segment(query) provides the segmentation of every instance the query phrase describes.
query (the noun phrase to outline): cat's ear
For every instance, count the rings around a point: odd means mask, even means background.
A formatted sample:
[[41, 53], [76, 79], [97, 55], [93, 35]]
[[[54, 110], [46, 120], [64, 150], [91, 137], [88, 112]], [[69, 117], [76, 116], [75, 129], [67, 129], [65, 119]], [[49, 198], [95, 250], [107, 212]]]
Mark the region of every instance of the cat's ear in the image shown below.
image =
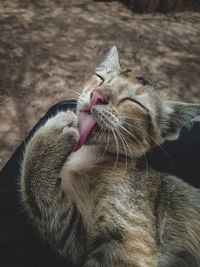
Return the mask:
[[166, 122], [163, 133], [163, 137], [165, 137], [167, 141], [168, 140], [176, 140], [179, 136], [180, 131], [183, 126], [191, 126], [192, 122], [191, 120], [197, 116], [200, 115], [200, 104], [193, 104], [180, 102], [170, 101], [165, 101], [166, 113], [167, 117]]
[[120, 67], [119, 59], [118, 55], [118, 51], [116, 46], [113, 46], [103, 61], [96, 70], [98, 72], [103, 72], [116, 71], [120, 71], [121, 68]]

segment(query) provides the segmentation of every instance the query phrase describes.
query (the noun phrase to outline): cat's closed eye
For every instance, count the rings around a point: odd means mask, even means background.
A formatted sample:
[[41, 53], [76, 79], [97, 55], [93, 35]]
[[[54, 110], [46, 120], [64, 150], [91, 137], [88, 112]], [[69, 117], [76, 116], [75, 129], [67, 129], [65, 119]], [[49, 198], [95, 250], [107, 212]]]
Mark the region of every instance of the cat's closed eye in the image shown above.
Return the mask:
[[120, 103], [131, 102], [137, 105], [138, 106], [140, 106], [143, 110], [148, 111], [148, 110], [143, 104], [136, 100], [132, 98], [128, 97], [122, 99], [118, 102]]
[[105, 80], [102, 76], [96, 73], [95, 74], [96, 76], [102, 80], [100, 81], [103, 81], [104, 83]]

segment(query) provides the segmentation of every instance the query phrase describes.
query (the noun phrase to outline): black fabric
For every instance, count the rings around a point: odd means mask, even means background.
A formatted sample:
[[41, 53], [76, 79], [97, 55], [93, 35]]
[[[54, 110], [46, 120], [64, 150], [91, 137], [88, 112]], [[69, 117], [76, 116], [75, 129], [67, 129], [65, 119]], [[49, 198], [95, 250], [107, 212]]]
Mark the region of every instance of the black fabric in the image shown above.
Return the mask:
[[[17, 150], [2, 170], [0, 174], [0, 266], [18, 267], [25, 266], [44, 267], [42, 266], [55, 267], [63, 267], [72, 266], [72, 264], [63, 260], [53, 251], [51, 249], [48, 244], [43, 241], [28, 218], [20, 201], [18, 187], [20, 172], [20, 162], [22, 159], [23, 152], [26, 144], [37, 128], [47, 120], [51, 116], [55, 114], [59, 110], [76, 109], [76, 101], [74, 100], [62, 102], [52, 107], [42, 119], [37, 124], [26, 139]], [[147, 156], [148, 160], [155, 169], [175, 174], [192, 185], [200, 187], [200, 169], [199, 165], [200, 145], [200, 123], [195, 121], [194, 126], [191, 130], [183, 129], [180, 137], [177, 141], [171, 142], [166, 142], [162, 147], [162, 149], [158, 147], [149, 152]]]
[[64, 101], [52, 107], [42, 119], [38, 122], [29, 135], [17, 150], [2, 170], [0, 174], [0, 266], [19, 267], [23, 266], [26, 267], [42, 267], [46, 266], [51, 267], [63, 267], [72, 266], [72, 264], [61, 259], [38, 234], [33, 225], [29, 220], [20, 201], [18, 189], [19, 189], [20, 165], [25, 145], [38, 127], [43, 124], [50, 117], [57, 113], [59, 110], [76, 109], [76, 101], [72, 100], [73, 101]]
[[147, 155], [148, 163], [155, 169], [162, 172], [166, 172], [175, 175], [194, 187], [200, 188], [200, 160], [199, 162], [200, 154], [200, 122], [195, 120], [191, 129], [184, 127], [181, 132], [178, 140], [174, 141], [168, 141], [164, 143], [161, 147], [158, 146], [150, 151]]

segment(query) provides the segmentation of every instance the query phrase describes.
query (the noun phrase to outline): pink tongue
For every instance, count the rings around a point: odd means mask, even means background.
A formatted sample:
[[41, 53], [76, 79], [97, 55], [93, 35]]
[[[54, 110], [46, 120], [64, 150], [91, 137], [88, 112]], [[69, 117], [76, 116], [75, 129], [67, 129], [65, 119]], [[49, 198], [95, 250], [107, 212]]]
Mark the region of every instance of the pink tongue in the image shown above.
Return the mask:
[[87, 138], [95, 124], [97, 123], [94, 117], [89, 112], [85, 111], [81, 111], [79, 114], [78, 122], [80, 134], [80, 139], [77, 145], [74, 150], [75, 151], [79, 150], [84, 144]]

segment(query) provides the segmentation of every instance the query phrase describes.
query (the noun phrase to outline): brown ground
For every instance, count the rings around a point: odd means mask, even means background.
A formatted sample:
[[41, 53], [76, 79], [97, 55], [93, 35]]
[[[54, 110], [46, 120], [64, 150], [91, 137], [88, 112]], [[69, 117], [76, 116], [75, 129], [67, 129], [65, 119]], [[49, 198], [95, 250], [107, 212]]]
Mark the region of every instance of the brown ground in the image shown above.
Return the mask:
[[188, 12], [165, 15], [161, 14], [135, 14], [123, 4], [118, 2], [109, 2], [86, 0], [45, 0], [41, 1], [11, 0], [0, 1], [0, 119], [1, 123], [0, 130], [0, 170], [36, 122], [47, 110], [50, 106], [61, 100], [76, 96], [71, 90], [79, 90], [84, 80], [90, 75], [105, 53], [113, 44], [117, 44], [120, 52], [122, 65], [141, 70], [146, 78], [152, 82], [164, 97], [184, 101], [199, 102], [200, 96], [200, 13]]

